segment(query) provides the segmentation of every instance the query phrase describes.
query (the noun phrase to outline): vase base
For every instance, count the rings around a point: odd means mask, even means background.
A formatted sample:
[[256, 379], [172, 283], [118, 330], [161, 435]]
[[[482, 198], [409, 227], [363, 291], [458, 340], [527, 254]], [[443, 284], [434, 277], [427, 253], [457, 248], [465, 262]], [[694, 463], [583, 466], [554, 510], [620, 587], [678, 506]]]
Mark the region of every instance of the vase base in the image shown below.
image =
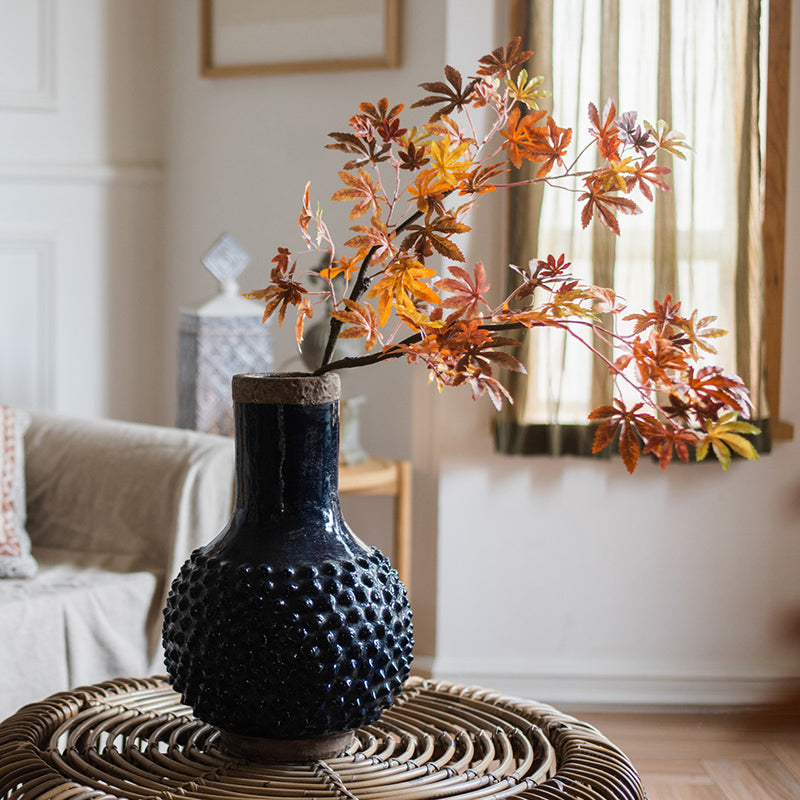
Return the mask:
[[220, 730], [219, 745], [227, 754], [261, 762], [280, 762], [284, 763], [317, 761], [336, 757], [345, 753], [355, 740], [355, 732], [349, 731], [305, 739], [273, 739], [244, 736]]

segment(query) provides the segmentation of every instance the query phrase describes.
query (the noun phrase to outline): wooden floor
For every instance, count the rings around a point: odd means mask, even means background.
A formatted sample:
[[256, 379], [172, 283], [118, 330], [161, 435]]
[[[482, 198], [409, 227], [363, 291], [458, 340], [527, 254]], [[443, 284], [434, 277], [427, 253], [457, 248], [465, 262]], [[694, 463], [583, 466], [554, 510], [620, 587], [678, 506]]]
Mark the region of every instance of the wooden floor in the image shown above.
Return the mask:
[[771, 721], [757, 725], [740, 714], [717, 712], [706, 714], [576, 712], [575, 716], [595, 726], [626, 753], [639, 772], [650, 800], [800, 800], [800, 722], [778, 723]]

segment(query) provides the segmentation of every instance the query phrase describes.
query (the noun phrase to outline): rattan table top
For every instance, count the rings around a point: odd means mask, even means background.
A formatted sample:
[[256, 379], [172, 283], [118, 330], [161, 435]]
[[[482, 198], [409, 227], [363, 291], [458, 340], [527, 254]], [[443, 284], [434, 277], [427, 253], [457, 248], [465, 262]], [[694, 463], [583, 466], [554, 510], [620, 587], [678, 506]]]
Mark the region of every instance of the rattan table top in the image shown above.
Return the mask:
[[341, 757], [306, 764], [262, 764], [235, 758], [218, 747], [219, 731], [195, 719], [163, 678], [118, 680], [59, 694], [24, 708], [0, 725], [0, 800], [108, 800], [115, 798], [234, 800], [246, 798], [381, 800], [427, 800], [431, 798], [492, 798], [637, 800], [646, 798], [639, 777], [626, 756], [594, 728], [547, 705], [499, 695], [489, 690], [411, 678], [394, 706], [376, 723], [359, 730], [353, 747]]

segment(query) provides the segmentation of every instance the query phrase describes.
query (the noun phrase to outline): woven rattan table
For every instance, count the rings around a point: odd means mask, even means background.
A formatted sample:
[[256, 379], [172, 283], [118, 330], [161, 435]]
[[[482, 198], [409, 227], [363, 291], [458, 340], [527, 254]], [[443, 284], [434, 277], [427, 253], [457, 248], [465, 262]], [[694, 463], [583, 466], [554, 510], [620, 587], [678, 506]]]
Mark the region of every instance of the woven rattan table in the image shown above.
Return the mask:
[[0, 725], [0, 799], [5, 800], [108, 800], [112, 798], [201, 798], [205, 800], [239, 800], [245, 798], [324, 798], [369, 800], [426, 800], [430, 798], [504, 798], [633, 800], [645, 797], [638, 775], [625, 755], [592, 727], [549, 706], [503, 696], [487, 690], [411, 678], [395, 705], [375, 724], [358, 731], [355, 745], [342, 757], [306, 764], [263, 764], [236, 758], [219, 749], [217, 730], [195, 719], [162, 678], [123, 679], [62, 693], [26, 707]]

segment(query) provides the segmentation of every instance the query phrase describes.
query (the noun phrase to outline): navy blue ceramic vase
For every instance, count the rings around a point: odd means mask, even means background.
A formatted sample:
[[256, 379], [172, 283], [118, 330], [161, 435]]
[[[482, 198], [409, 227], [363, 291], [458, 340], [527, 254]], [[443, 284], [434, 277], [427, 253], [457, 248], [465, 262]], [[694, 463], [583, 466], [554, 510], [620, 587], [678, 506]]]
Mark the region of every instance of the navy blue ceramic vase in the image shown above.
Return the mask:
[[413, 631], [408, 598], [395, 570], [380, 551], [361, 542], [343, 520], [338, 495], [339, 379], [337, 375], [236, 375], [233, 380], [236, 456], [236, 500], [231, 522], [213, 542], [195, 551], [173, 582], [164, 613], [163, 641], [169, 680], [198, 718], [222, 729], [224, 746], [250, 754], [272, 753], [288, 759], [297, 744], [302, 757], [325, 757], [345, 750], [355, 729], [376, 720], [400, 691], [412, 661]]

